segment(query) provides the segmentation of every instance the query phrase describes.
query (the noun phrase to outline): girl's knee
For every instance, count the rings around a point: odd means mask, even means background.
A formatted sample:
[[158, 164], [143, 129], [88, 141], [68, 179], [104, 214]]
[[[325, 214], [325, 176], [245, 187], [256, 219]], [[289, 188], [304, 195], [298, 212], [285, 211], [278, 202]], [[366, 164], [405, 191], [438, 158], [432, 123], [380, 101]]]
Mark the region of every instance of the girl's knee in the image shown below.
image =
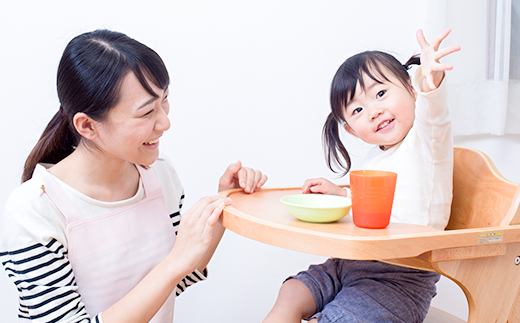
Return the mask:
[[305, 318], [311, 316], [316, 312], [317, 308], [316, 303], [312, 294], [308, 287], [303, 283], [297, 279], [288, 279], [282, 286], [279, 293], [276, 303], [280, 305], [286, 306], [295, 310], [296, 312], [301, 313], [301, 318]]

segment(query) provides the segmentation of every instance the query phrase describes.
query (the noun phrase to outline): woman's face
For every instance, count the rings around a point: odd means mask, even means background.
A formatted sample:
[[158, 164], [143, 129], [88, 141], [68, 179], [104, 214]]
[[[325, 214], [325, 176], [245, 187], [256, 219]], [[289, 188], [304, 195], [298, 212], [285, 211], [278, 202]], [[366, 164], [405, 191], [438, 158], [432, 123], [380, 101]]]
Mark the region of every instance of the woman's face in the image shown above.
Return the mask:
[[149, 165], [156, 161], [159, 155], [159, 139], [170, 126], [168, 115], [170, 107], [168, 100], [168, 89], [162, 90], [149, 81], [151, 87], [158, 97], [153, 97], [144, 89], [134, 74], [130, 72], [124, 77], [121, 89], [119, 103], [111, 109], [106, 120], [98, 124], [98, 135], [94, 142], [104, 155], [112, 158], [116, 161], [145, 165]]

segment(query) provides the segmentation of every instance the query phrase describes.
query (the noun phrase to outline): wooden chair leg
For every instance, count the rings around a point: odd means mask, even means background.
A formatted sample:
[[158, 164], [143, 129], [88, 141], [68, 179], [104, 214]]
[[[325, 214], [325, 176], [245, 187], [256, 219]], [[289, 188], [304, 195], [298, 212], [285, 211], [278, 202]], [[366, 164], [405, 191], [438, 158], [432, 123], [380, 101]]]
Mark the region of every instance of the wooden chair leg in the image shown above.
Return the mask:
[[512, 309], [511, 314], [507, 322], [510, 323], [520, 323], [520, 289], [517, 294], [515, 302]]
[[520, 243], [513, 243], [508, 244], [504, 255], [482, 258], [462, 260], [446, 261], [432, 264], [436, 271], [453, 280], [461, 287], [467, 297], [469, 310], [468, 323], [494, 322], [499, 323], [506, 323], [512, 312], [513, 305], [515, 302], [520, 285], [520, 265], [515, 264], [516, 257], [520, 256]]

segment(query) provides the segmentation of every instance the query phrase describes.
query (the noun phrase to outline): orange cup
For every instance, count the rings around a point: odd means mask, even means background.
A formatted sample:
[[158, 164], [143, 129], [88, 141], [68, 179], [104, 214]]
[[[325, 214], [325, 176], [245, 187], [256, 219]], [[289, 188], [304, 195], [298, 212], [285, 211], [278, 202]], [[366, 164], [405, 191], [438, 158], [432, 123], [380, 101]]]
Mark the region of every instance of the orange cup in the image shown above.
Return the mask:
[[372, 170], [358, 170], [350, 172], [350, 186], [352, 198], [352, 214], [354, 224], [359, 227], [375, 229], [381, 229], [387, 227], [390, 221], [392, 207], [393, 203], [397, 174], [392, 172]]

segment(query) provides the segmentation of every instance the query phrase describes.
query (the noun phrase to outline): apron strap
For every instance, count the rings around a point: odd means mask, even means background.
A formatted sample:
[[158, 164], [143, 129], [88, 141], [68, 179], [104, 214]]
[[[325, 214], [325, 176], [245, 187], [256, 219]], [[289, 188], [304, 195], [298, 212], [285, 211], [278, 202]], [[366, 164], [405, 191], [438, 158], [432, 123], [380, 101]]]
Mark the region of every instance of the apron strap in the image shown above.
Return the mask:
[[145, 193], [146, 198], [152, 198], [163, 195], [162, 185], [152, 169], [150, 167], [146, 168], [140, 165], [136, 165], [136, 167], [139, 171]]
[[47, 171], [42, 172], [42, 177], [44, 184], [44, 191], [49, 197], [53, 203], [59, 210], [66, 219], [67, 226], [72, 223], [73, 223], [82, 219], [76, 207], [75, 207], [67, 196], [65, 192], [54, 177]]

